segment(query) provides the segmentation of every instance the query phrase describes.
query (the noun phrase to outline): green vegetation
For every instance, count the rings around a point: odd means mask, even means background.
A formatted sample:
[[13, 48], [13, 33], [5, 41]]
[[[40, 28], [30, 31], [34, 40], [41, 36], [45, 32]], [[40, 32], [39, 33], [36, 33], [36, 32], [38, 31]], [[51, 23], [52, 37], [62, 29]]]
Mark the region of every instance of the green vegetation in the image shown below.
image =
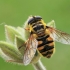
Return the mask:
[[[46, 23], [52, 21], [50, 20], [54, 20], [56, 24], [57, 29], [59, 29], [66, 32], [70, 34], [70, 1], [68, 0], [33, 0], [35, 1], [31, 0], [0, 0], [0, 33], [1, 31], [0, 36], [0, 40], [5, 40], [4, 27], [5, 24], [17, 27], [17, 26], [21, 26], [22, 27], [24, 22], [27, 20], [28, 16], [33, 15], [38, 15], [42, 16], [44, 20]], [[70, 68], [70, 45], [64, 45], [60, 43], [56, 43], [55, 47], [56, 49], [55, 53], [52, 58], [49, 59], [42, 57], [42, 61], [45, 66], [48, 70], [69, 70]], [[33, 70], [33, 69], [32, 65], [24, 66], [25, 65], [19, 66], [21, 65], [15, 65], [10, 63], [6, 63], [1, 57], [0, 60], [0, 70], [29, 70], [27, 69]]]

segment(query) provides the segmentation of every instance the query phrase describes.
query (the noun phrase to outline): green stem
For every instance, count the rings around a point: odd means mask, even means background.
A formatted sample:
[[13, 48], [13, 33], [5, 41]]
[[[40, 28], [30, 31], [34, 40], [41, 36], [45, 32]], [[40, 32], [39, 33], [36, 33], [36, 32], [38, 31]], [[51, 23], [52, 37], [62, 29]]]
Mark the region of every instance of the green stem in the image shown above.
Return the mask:
[[40, 60], [35, 64], [33, 64], [34, 69], [37, 70], [47, 70]]

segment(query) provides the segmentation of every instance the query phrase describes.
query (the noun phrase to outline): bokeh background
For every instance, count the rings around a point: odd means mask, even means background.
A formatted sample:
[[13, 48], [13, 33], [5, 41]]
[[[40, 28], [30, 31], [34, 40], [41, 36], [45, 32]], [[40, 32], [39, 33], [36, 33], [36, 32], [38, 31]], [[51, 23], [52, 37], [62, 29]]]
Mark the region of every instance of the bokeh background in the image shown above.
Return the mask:
[[[55, 20], [56, 25], [57, 29], [59, 29], [68, 33], [70, 33], [70, 0], [0, 0], [0, 40], [5, 40], [5, 35], [4, 26], [5, 24], [17, 27], [18, 26], [22, 26], [24, 22], [25, 22], [29, 15], [38, 15], [42, 16], [42, 17], [46, 23], [52, 21], [50, 20]], [[60, 43], [56, 43], [55, 47], [56, 49], [55, 53], [52, 58], [49, 59], [41, 57], [43, 58], [41, 59], [43, 63], [47, 69], [48, 70], [70, 70], [70, 45], [64, 45]], [[15, 65], [10, 63], [6, 63], [1, 57], [0, 60], [0, 70], [33, 70], [33, 69], [32, 65], [24, 66], [25, 65], [19, 66], [21, 65]]]

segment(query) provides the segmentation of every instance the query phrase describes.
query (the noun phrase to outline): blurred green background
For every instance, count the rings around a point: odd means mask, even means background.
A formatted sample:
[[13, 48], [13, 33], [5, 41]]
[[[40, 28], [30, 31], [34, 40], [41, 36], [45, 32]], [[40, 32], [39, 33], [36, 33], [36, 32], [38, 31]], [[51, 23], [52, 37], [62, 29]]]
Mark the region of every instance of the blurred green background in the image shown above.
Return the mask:
[[[39, 15], [43, 17], [41, 18], [43, 18], [45, 22], [50, 22], [51, 20], [55, 20], [55, 21], [57, 28], [58, 29], [59, 29], [68, 33], [70, 33], [70, 0], [0, 0], [0, 40], [5, 40], [5, 35], [4, 26], [5, 24], [17, 27], [18, 26], [22, 26], [24, 22], [25, 22], [28, 17], [28, 16], [33, 15]], [[70, 45], [64, 45], [60, 43], [56, 43], [55, 48], [56, 46], [56, 52], [53, 56], [53, 57], [49, 59], [45, 58], [42, 57], [42, 61], [45, 66], [47, 69], [48, 70], [70, 70]], [[10, 63], [6, 63], [1, 57], [0, 60], [0, 70], [33, 70], [33, 69], [32, 65], [24, 66], [25, 65], [19, 66], [21, 65], [15, 65]]]

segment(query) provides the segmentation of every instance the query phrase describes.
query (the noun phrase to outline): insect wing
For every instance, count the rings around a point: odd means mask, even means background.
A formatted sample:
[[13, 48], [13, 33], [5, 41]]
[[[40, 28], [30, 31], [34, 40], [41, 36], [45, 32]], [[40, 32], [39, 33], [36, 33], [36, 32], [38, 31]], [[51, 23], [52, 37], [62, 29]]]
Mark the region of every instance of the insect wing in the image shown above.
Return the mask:
[[24, 54], [23, 61], [24, 65], [28, 65], [31, 61], [34, 56], [35, 55], [38, 44], [37, 40], [32, 36], [31, 35], [26, 45], [26, 49]]
[[63, 43], [64, 44], [70, 44], [70, 34], [68, 34], [57, 29], [50, 27], [49, 29], [51, 33], [52, 38], [56, 41], [59, 42]]

